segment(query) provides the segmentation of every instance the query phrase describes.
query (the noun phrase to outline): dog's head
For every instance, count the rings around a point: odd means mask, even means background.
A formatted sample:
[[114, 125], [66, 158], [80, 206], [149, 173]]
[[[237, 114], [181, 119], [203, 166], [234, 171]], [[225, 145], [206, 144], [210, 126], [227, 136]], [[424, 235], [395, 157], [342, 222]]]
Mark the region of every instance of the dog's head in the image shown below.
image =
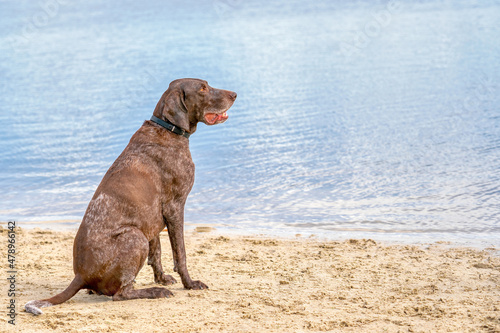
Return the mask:
[[225, 122], [228, 118], [226, 111], [232, 106], [237, 96], [235, 92], [210, 87], [206, 81], [198, 79], [179, 79], [171, 82], [169, 86], [158, 103], [153, 114], [160, 119], [167, 120], [177, 126], [191, 133], [195, 131], [198, 122], [202, 122], [208, 125], [213, 125]]

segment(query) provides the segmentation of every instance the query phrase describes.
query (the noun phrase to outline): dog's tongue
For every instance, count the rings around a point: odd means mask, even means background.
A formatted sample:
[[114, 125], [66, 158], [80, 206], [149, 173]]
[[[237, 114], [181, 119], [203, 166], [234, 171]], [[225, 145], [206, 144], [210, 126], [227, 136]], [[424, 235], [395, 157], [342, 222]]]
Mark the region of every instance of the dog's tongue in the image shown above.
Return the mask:
[[205, 115], [205, 120], [206, 120], [208, 124], [212, 125], [216, 123], [217, 122], [228, 119], [226, 112], [222, 113], [224, 114], [209, 113]]

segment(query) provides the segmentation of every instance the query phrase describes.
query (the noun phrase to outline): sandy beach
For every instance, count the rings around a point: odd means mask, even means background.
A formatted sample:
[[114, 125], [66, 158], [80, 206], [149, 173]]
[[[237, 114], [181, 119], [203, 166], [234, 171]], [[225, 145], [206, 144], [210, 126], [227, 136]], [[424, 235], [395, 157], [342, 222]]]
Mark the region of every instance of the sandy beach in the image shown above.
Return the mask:
[[[188, 265], [192, 277], [208, 284], [211, 289], [203, 291], [184, 290], [179, 282], [170, 287], [175, 297], [167, 299], [114, 302], [107, 296], [88, 295], [83, 289], [67, 303], [44, 309], [44, 315], [34, 316], [24, 312], [23, 307], [27, 301], [49, 297], [63, 290], [73, 278], [72, 263], [72, 245], [75, 232], [58, 232], [38, 229], [26, 230], [18, 228], [16, 236], [17, 255], [16, 302], [18, 313], [15, 327], [7, 324], [7, 288], [2, 286], [0, 331], [37, 332], [324, 332], [500, 332], [500, 260], [498, 248], [475, 249], [456, 247], [445, 242], [427, 245], [399, 245], [383, 244], [370, 240], [324, 241], [315, 237], [305, 238], [298, 235], [294, 240], [252, 236], [223, 236], [203, 229], [187, 232]], [[178, 277], [173, 271], [168, 235], [164, 231], [161, 236], [163, 265], [167, 273]], [[136, 288], [154, 286], [151, 267], [145, 265], [136, 279]], [[2, 260], [0, 267], [5, 276], [8, 269], [6, 260]], [[2, 243], [6, 245], [7, 233], [4, 227], [1, 234]]]

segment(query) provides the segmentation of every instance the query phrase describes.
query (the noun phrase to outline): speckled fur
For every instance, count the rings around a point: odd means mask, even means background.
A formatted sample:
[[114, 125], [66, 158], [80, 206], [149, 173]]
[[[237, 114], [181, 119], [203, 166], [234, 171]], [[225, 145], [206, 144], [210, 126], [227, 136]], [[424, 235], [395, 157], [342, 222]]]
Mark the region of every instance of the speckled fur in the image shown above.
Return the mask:
[[[158, 287], [136, 290], [133, 286], [134, 279], [147, 259], [153, 270], [155, 283], [166, 285], [177, 282], [173, 277], [164, 273], [160, 260], [161, 252], [159, 233], [167, 226], [174, 259], [175, 271], [179, 273], [183, 286], [188, 289], [208, 289], [204, 282], [191, 280], [187, 269], [183, 231], [185, 202], [194, 182], [195, 169], [189, 149], [189, 142], [187, 138], [177, 135], [150, 121], [145, 121], [141, 128], [133, 135], [128, 145], [106, 173], [90, 202], [74, 241], [74, 279], [65, 291], [49, 299], [28, 302], [25, 306], [26, 311], [35, 314], [42, 314], [40, 308], [62, 303], [73, 296], [79, 289], [88, 289], [98, 294], [112, 296], [114, 300], [169, 297], [173, 294], [165, 288]], [[173, 81], [158, 103], [153, 114], [161, 119], [169, 121], [191, 133], [195, 133], [198, 122], [206, 122], [204, 117], [207, 112], [222, 114], [230, 108], [236, 98], [236, 93], [212, 88], [205, 81], [196, 79], [182, 79]]]

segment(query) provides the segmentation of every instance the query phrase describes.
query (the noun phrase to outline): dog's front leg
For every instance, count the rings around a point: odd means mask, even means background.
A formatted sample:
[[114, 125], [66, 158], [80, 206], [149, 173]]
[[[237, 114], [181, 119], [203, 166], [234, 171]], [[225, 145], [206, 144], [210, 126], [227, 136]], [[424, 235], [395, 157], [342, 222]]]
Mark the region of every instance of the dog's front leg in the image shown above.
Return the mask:
[[158, 235], [149, 242], [148, 265], [151, 265], [153, 270], [155, 283], [165, 285], [169, 285], [177, 282], [171, 275], [165, 274], [162, 267], [161, 260], [161, 245], [159, 235]]
[[186, 289], [208, 289], [207, 285], [200, 281], [193, 281], [190, 277], [187, 269], [186, 258], [185, 246], [184, 241], [184, 220], [183, 213], [180, 217], [176, 218], [170, 217], [166, 219], [166, 222], [172, 250], [175, 268], [174, 268], [180, 276], [183, 284]]

